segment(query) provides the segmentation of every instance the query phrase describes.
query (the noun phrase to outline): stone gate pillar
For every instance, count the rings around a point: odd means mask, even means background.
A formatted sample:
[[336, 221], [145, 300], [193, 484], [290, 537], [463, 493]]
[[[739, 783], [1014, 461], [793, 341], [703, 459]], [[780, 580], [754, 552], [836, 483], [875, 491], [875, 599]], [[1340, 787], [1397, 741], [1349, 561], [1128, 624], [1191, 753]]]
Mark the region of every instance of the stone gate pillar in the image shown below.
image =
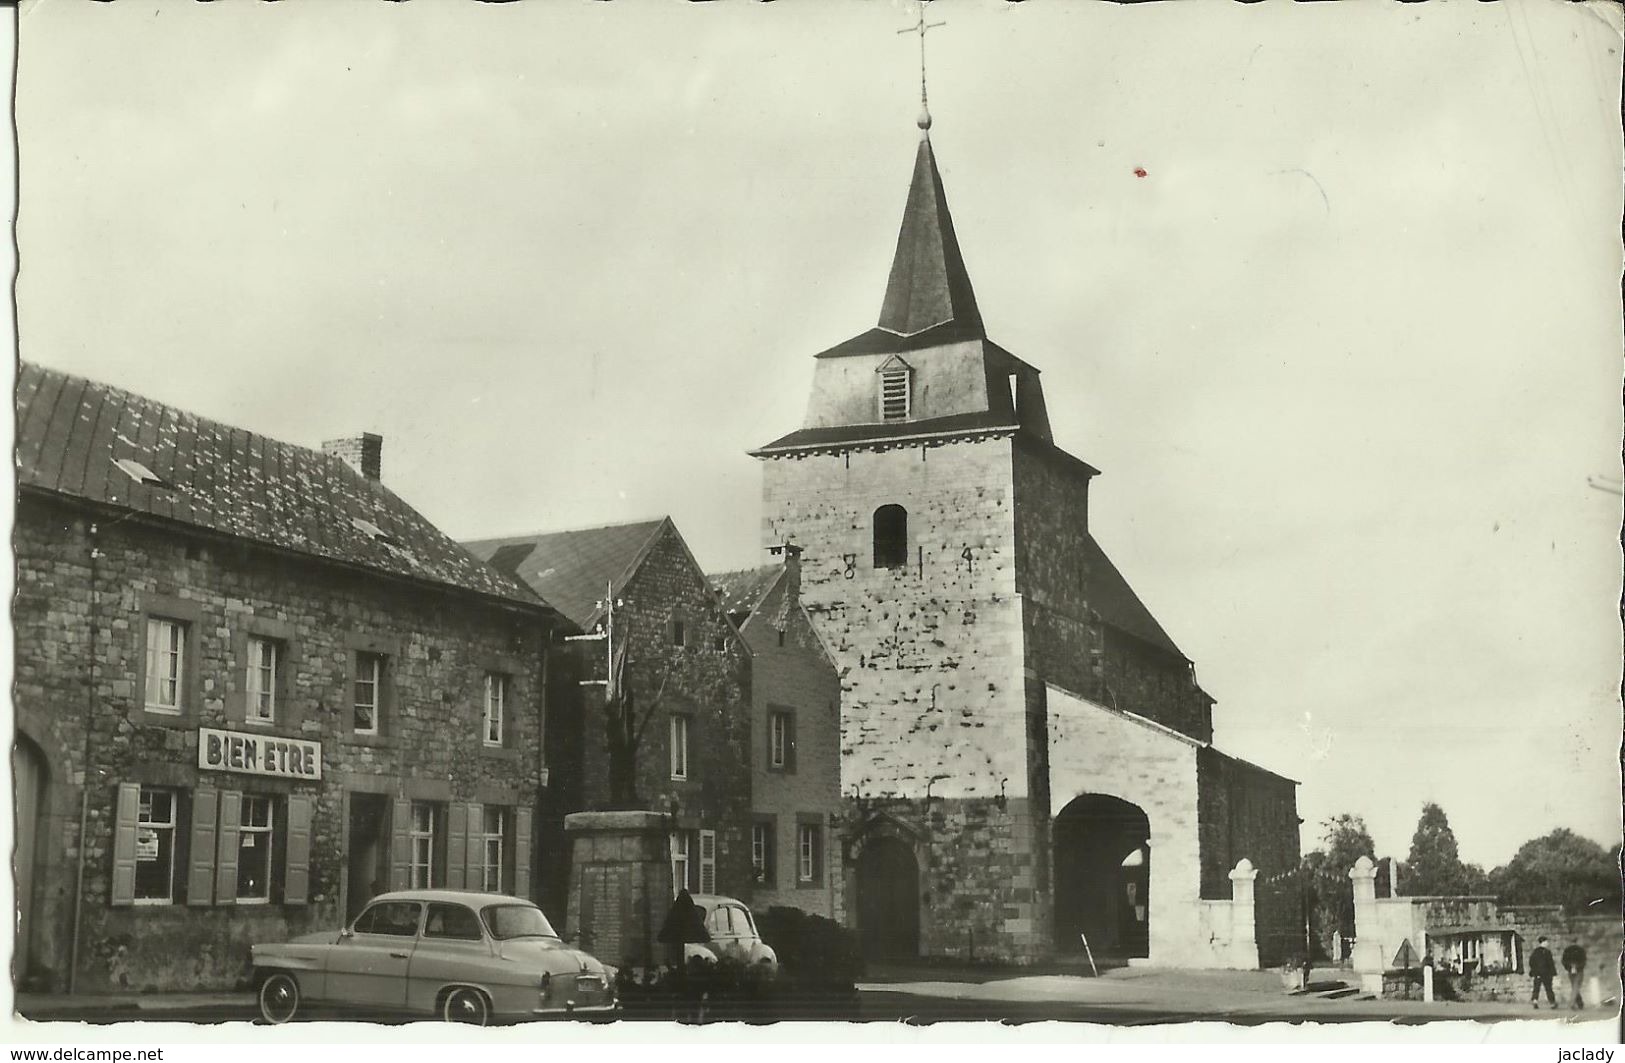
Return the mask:
[[1259, 871], [1244, 856], [1228, 875], [1232, 885], [1232, 934], [1230, 946], [1230, 964], [1234, 969], [1255, 970], [1260, 966], [1256, 934], [1256, 915], [1255, 882]]
[[655, 940], [673, 898], [668, 816], [652, 811], [578, 812], [565, 817], [565, 829], [571, 840], [571, 861], [565, 934], [574, 937], [576, 945], [605, 962], [625, 967], [651, 967], [660, 961], [660, 950]]
[[1355, 971], [1360, 975], [1362, 991], [1381, 997], [1385, 964], [1378, 920], [1375, 888], [1376, 866], [1368, 856], [1362, 855], [1348, 872], [1353, 887], [1355, 926], [1355, 941], [1352, 960]]

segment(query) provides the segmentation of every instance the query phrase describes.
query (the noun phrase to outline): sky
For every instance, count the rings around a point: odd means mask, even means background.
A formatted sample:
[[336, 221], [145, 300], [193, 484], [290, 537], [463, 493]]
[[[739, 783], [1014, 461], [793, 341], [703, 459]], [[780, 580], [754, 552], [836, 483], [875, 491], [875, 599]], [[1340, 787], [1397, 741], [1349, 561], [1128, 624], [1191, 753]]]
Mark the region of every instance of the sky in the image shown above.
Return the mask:
[[[1216, 696], [1216, 744], [1298, 780], [1306, 849], [1330, 814], [1362, 814], [1383, 854], [1404, 855], [1424, 801], [1444, 806], [1466, 859], [1491, 866], [1558, 825], [1610, 844], [1620, 836], [1620, 497], [1587, 481], [1621, 476], [1619, 9], [1566, 3], [1110, 4], [937, 0], [929, 42], [932, 141], [989, 336], [1042, 371], [1056, 442], [1095, 466], [1092, 530]], [[900, 2], [392, 4], [366, 0], [301, 4], [35, 1], [20, 13], [17, 328], [22, 356], [293, 443], [379, 431], [387, 484], [460, 539], [672, 515], [702, 563], [714, 570], [761, 564], [759, 468], [745, 451], [801, 426], [815, 353], [875, 323], [917, 142], [919, 56], [912, 7]]]

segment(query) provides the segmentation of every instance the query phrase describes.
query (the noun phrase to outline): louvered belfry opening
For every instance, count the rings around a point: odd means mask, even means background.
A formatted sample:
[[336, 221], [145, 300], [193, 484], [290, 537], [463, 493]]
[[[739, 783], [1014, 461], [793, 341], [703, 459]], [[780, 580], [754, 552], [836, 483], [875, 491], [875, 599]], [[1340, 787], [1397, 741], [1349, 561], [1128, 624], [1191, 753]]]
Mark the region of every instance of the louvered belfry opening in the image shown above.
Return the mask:
[[885, 370], [881, 374], [881, 384], [880, 403], [883, 421], [897, 421], [907, 419], [910, 411], [909, 392], [909, 371], [903, 368]]

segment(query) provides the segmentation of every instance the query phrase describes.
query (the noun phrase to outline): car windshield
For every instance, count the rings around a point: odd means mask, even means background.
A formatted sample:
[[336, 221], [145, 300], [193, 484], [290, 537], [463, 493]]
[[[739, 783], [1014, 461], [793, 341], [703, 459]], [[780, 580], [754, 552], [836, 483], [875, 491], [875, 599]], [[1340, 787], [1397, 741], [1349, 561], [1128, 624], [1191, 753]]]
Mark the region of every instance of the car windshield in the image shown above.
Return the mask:
[[558, 937], [540, 909], [530, 905], [492, 905], [482, 909], [482, 916], [489, 932], [494, 939], [503, 940], [524, 937]]

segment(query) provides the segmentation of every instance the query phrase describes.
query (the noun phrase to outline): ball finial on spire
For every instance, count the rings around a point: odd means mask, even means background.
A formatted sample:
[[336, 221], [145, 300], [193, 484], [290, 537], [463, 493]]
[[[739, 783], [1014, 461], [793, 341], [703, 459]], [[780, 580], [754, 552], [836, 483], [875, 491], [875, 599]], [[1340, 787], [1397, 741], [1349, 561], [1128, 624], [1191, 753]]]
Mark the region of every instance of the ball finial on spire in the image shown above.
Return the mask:
[[917, 119], [917, 126], [923, 132], [928, 132], [932, 125], [932, 118], [928, 110], [923, 105]]

